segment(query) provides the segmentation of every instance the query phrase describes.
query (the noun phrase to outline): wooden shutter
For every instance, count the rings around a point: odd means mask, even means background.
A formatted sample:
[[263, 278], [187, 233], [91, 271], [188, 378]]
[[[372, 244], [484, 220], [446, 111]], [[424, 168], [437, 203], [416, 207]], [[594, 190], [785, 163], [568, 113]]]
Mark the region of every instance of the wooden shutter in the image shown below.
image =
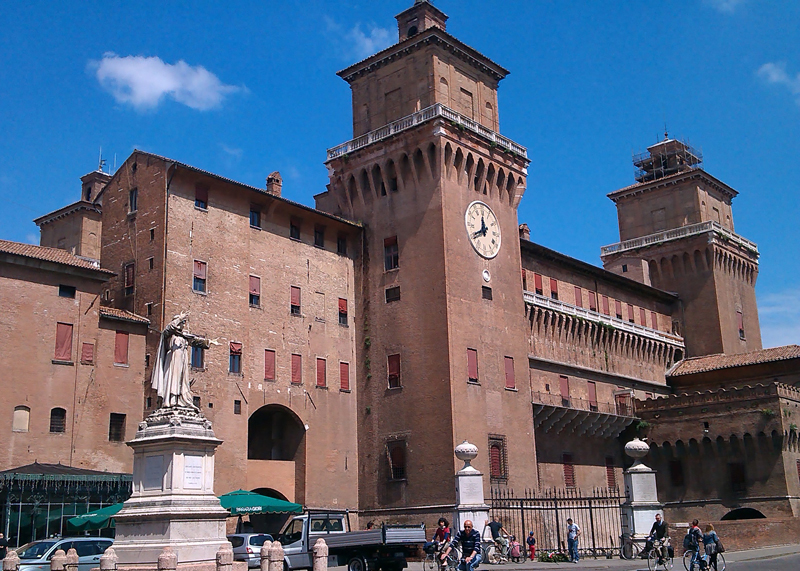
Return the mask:
[[622, 302], [619, 300], [615, 300], [615, 316], [619, 317], [621, 320], [622, 316]]
[[478, 381], [478, 367], [477, 350], [473, 349], [467, 349], [468, 365], [468, 376], [469, 380], [474, 381]]
[[388, 369], [388, 384], [389, 388], [395, 388], [400, 387], [400, 354], [388, 355], [387, 361]]
[[512, 357], [505, 356], [504, 360], [505, 368], [505, 387], [509, 389], [516, 389], [515, 380], [514, 361]]
[[643, 326], [647, 326], [646, 319], [646, 311], [644, 308], [640, 308], [640, 321]]
[[800, 459], [797, 460], [797, 465], [798, 479], [800, 479]]
[[94, 351], [94, 344], [83, 342], [81, 350], [81, 359], [80, 359], [82, 363], [93, 363]]
[[206, 262], [199, 261], [194, 259], [193, 273], [194, 277], [201, 279], [206, 279], [207, 273], [207, 266]]
[[384, 247], [387, 247], [397, 245], [397, 236], [393, 236], [384, 239]]
[[550, 278], [550, 289], [551, 293], [555, 293], [557, 296], [558, 292], [558, 283], [556, 279], [554, 278]]
[[634, 307], [632, 304], [628, 304], [628, 320], [631, 322], [635, 322], [635, 316]]
[[124, 284], [126, 288], [134, 286], [135, 272], [135, 265], [132, 263], [125, 265], [124, 270]]
[[344, 298], [339, 298], [338, 300], [338, 304], [339, 312], [342, 313], [346, 314], [347, 312], [347, 300]]
[[350, 390], [349, 373], [349, 363], [340, 362], [340, 389], [344, 391]]
[[614, 467], [614, 461], [613, 457], [606, 457], [605, 461], [606, 469], [607, 487], [612, 489], [617, 487], [616, 479], [616, 475]]
[[301, 292], [300, 288], [295, 286], [291, 286], [291, 305], [300, 306]]
[[291, 359], [291, 382], [298, 385], [302, 383], [302, 356], [298, 354], [292, 354]]
[[589, 403], [596, 408], [598, 403], [597, 400], [596, 383], [592, 381], [588, 381], [588, 391]]
[[589, 309], [592, 311], [597, 311], [597, 301], [596, 292], [592, 291], [589, 291]]
[[534, 283], [537, 293], [543, 291], [542, 278], [541, 274], [535, 273], [534, 274]]
[[230, 342], [230, 354], [233, 355], [241, 355], [242, 353], [242, 343], [236, 342]]
[[62, 361], [70, 361], [71, 359], [72, 344], [73, 324], [57, 323], [55, 350], [54, 359]]
[[570, 394], [569, 387], [569, 377], [561, 375], [560, 378], [560, 391], [562, 399], [569, 399]]
[[200, 184], [196, 184], [195, 189], [195, 199], [201, 201], [207, 204], [208, 200], [208, 192], [209, 188], [207, 186]]
[[605, 315], [609, 315], [609, 300], [608, 296], [603, 295], [602, 298], [602, 310]]
[[656, 312], [652, 311], [651, 312], [651, 325], [652, 329], [658, 329], [658, 323], [657, 316]]
[[265, 351], [265, 370], [264, 379], [272, 381], [276, 379], [276, 351], [267, 349]]
[[117, 330], [115, 338], [115, 343], [114, 364], [128, 364], [128, 348], [129, 336], [128, 332], [118, 331]]
[[504, 475], [502, 469], [502, 452], [500, 444], [495, 442], [490, 447], [490, 478], [502, 478]]
[[563, 468], [564, 478], [565, 487], [570, 488], [576, 487], [575, 478], [573, 459], [572, 455], [565, 452], [562, 456], [562, 464]]
[[326, 387], [326, 360], [322, 358], [317, 358], [316, 362], [317, 366], [316, 373], [316, 385], [319, 387]]
[[260, 278], [255, 276], [250, 275], [249, 278], [249, 293], [255, 295], [260, 295]]
[[583, 307], [582, 294], [581, 288], [577, 286], [574, 286], [575, 298], [575, 305], [579, 307]]

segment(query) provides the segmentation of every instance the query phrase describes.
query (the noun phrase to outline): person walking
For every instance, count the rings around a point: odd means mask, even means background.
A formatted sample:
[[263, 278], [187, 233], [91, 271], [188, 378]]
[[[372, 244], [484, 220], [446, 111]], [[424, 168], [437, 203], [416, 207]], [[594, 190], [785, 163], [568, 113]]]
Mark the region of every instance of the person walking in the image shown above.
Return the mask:
[[579, 562], [578, 539], [581, 535], [581, 531], [579, 526], [573, 522], [572, 518], [567, 518], [567, 531], [568, 549], [570, 561], [577, 564]]
[[466, 520], [463, 525], [464, 529], [457, 532], [452, 541], [442, 553], [441, 558], [443, 562], [452, 549], [460, 545], [462, 557], [462, 562], [459, 566], [459, 571], [474, 571], [475, 569], [482, 560], [481, 553], [481, 534], [474, 528], [471, 520]]
[[703, 569], [705, 562], [701, 556], [701, 547], [703, 543], [703, 534], [699, 527], [699, 520], [694, 519], [688, 533], [688, 537], [689, 549], [693, 550], [690, 566], [690, 571], [693, 571], [695, 563]]
[[6, 539], [4, 538], [4, 534], [0, 532], [0, 560], [4, 559], [6, 557], [7, 553], [7, 548], [8, 544]]
[[536, 540], [533, 531], [530, 531], [526, 540], [526, 543], [528, 547], [530, 560], [533, 561], [535, 560], [536, 544]]
[[706, 559], [706, 568], [710, 569], [713, 564], [714, 571], [717, 571], [717, 547], [719, 540], [718, 536], [712, 524], [707, 524], [705, 528], [705, 533], [703, 534], [702, 541]]

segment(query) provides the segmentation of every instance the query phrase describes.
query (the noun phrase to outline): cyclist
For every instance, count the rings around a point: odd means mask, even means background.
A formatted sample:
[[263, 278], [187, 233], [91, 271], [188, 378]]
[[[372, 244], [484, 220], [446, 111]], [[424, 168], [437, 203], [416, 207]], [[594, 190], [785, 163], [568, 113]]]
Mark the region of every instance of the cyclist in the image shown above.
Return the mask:
[[443, 562], [451, 550], [461, 544], [462, 561], [459, 567], [459, 571], [474, 571], [482, 559], [481, 554], [481, 536], [479, 532], [473, 528], [473, 524], [471, 520], [464, 521], [464, 529], [457, 532], [453, 540], [442, 553], [441, 557]]
[[659, 565], [664, 563], [662, 562], [668, 558], [668, 552], [666, 544], [664, 540], [667, 535], [667, 523], [662, 518], [661, 514], [655, 514], [655, 520], [648, 536], [645, 547], [645, 554], [648, 555], [656, 540], [660, 540], [661, 542], [659, 561]]
[[508, 550], [509, 545], [507, 537], [510, 536], [509, 532], [505, 529], [500, 521], [496, 517], [492, 517], [492, 522], [487, 521], [486, 524], [490, 529], [492, 536], [492, 538], [501, 554], [501, 558], [507, 560]]

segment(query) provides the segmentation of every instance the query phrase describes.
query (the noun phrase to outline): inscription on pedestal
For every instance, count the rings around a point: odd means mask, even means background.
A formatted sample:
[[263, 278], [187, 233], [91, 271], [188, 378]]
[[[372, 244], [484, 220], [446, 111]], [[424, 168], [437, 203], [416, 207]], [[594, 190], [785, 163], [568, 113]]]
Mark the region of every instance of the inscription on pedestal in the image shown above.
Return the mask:
[[201, 456], [187, 455], [184, 458], [183, 489], [202, 489], [202, 483], [203, 469], [202, 462], [203, 460]]
[[464, 504], [482, 504], [484, 500], [482, 479], [480, 476], [476, 477], [472, 476], [458, 476], [459, 494], [459, 503]]
[[144, 486], [145, 490], [159, 489], [159, 490], [163, 488], [163, 458], [162, 454], [157, 456], [146, 456], [145, 461]]

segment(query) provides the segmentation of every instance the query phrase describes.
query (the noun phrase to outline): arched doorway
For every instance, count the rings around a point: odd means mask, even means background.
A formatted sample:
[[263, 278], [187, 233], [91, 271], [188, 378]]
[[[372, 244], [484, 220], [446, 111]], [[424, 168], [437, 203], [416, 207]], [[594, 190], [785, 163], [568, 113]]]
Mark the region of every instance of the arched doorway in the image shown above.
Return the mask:
[[[275, 537], [292, 514], [251, 514], [249, 518], [253, 531], [259, 533], [268, 533]], [[258, 488], [251, 491], [262, 495], [282, 500], [289, 501], [289, 499], [280, 492], [271, 488]]]
[[763, 513], [753, 508], [738, 508], [729, 512], [722, 517], [721, 521], [752, 519], [759, 519], [767, 517]]

